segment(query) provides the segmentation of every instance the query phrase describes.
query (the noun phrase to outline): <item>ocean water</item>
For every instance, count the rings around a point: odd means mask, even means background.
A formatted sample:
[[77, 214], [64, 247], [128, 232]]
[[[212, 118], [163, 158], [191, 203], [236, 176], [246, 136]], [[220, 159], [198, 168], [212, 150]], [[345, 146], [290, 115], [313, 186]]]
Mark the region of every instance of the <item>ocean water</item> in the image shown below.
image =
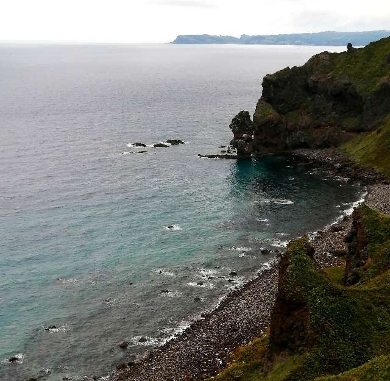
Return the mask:
[[[322, 228], [346, 211], [361, 197], [362, 189], [341, 179], [325, 177], [308, 167], [295, 164], [290, 157], [276, 157], [239, 161], [198, 159], [197, 154], [215, 152], [232, 138], [228, 126], [231, 119], [241, 108], [253, 112], [261, 91], [261, 77], [282, 67], [301, 64], [323, 48], [310, 47], [135, 45], [0, 45], [0, 233], [0, 380], [18, 381], [39, 376], [46, 380], [79, 379], [108, 373], [132, 354], [138, 355], [152, 346], [161, 344], [184, 328], [203, 311], [216, 305], [220, 297], [252, 276], [274, 256], [261, 254], [262, 249], [281, 250], [292, 237]], [[143, 142], [149, 145], [170, 138], [181, 138], [187, 144], [165, 148], [143, 148], [144, 154], [130, 153], [140, 151], [127, 143]], [[123, 339], [131, 342], [127, 350], [118, 349], [117, 343]], [[10, 364], [7, 359], [16, 355], [19, 360]], [[238, 276], [229, 275], [233, 270]]]

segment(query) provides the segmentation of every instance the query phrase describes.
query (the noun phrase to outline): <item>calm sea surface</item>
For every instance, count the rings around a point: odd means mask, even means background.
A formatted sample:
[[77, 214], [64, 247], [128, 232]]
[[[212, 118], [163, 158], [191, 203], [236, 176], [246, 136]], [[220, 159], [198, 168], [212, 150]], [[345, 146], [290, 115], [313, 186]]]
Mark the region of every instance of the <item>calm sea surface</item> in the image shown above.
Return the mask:
[[[281, 249], [294, 236], [319, 229], [336, 218], [360, 197], [361, 190], [339, 179], [324, 178], [301, 166], [295, 167], [289, 158], [270, 158], [237, 162], [233, 161], [198, 159], [197, 154], [216, 152], [219, 145], [226, 145], [231, 138], [228, 126], [232, 117], [243, 108], [253, 112], [260, 94], [262, 76], [284, 67], [301, 64], [323, 48], [301, 47], [139, 45], [0, 45], [0, 380], [19, 381], [39, 376], [46, 380], [79, 379], [84, 375], [106, 374], [133, 354], [137, 354], [172, 337], [203, 311], [214, 306], [222, 295], [251, 276], [273, 257], [261, 255], [262, 248]], [[145, 154], [131, 154], [138, 149], [126, 146], [132, 142], [155, 143], [170, 138], [186, 140], [186, 145], [156, 149], [147, 146]], [[116, 347], [120, 340], [130, 341], [130, 347], [124, 351]], [[11, 364], [6, 360], [16, 354], [20, 360]], [[229, 274], [232, 270], [239, 274], [232, 283]], [[167, 225], [178, 225], [177, 230], [166, 230]]]

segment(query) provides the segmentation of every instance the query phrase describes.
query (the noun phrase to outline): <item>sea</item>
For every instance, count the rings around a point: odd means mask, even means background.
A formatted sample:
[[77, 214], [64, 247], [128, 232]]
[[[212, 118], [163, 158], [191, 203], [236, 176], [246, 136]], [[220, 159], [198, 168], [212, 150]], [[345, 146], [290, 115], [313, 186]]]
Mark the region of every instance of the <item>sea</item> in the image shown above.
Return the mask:
[[[267, 266], [292, 238], [324, 228], [351, 210], [352, 203], [362, 198], [363, 188], [342, 178], [335, 178], [295, 162], [291, 157], [270, 157], [242, 160], [202, 159], [197, 154], [219, 153], [232, 137], [228, 123], [241, 110], [254, 111], [264, 75], [288, 66], [301, 65], [324, 47], [207, 45], [12, 44], [0, 44], [0, 380], [21, 381], [34, 377], [40, 380], [85, 380], [109, 374], [118, 364], [164, 343], [182, 331], [203, 312], [212, 310], [229, 291], [239, 287]], [[154, 149], [153, 144], [179, 138], [184, 144]], [[129, 342], [127, 350], [117, 347], [120, 340]], [[146, 147], [133, 147], [136, 142], [144, 143]], [[328, 47], [332, 52], [342, 49]]]

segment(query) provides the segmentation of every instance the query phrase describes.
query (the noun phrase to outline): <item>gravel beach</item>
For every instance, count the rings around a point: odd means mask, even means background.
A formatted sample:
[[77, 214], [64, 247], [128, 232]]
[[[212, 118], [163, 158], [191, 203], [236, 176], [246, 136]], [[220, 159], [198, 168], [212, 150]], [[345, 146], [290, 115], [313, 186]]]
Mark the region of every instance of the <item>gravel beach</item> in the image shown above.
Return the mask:
[[[214, 375], [226, 365], [229, 354], [237, 347], [246, 343], [263, 334], [269, 325], [271, 312], [277, 291], [278, 267], [278, 257], [273, 264], [259, 273], [257, 277], [239, 289], [228, 294], [214, 311], [203, 315], [201, 319], [195, 322], [179, 336], [168, 342], [164, 345], [149, 352], [142, 359], [126, 364], [118, 365], [118, 371], [110, 377], [110, 381], [136, 381], [157, 380], [161, 381], [200, 380]], [[342, 154], [337, 150], [302, 150], [294, 152], [294, 156], [307, 162], [312, 163], [333, 174], [349, 177], [367, 186], [366, 204], [386, 214], [390, 214], [390, 186], [382, 176], [365, 169], [360, 168], [353, 164]], [[351, 216], [345, 216], [342, 220], [317, 233], [311, 240], [316, 251], [315, 260], [322, 269], [342, 263], [337, 256], [347, 249], [344, 240], [351, 227]]]

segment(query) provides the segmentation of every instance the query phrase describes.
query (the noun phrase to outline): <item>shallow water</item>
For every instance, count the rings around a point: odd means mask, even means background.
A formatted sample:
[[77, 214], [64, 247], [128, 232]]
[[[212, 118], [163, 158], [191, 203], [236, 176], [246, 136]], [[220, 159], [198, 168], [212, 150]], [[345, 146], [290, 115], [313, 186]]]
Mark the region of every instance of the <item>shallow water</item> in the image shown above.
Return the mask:
[[[300, 64], [323, 48], [307, 47], [137, 45], [54, 46], [1, 45], [0, 50], [0, 140], [2, 147], [0, 154], [0, 232], [0, 360], [21, 353], [18, 363], [0, 362], [0, 379], [13, 381], [39, 375], [48, 380], [107, 373], [132, 353], [140, 353], [151, 345], [161, 344], [183, 328], [204, 309], [211, 308], [225, 292], [242, 283], [273, 257], [261, 255], [262, 248], [282, 249], [290, 238], [323, 227], [349, 208], [350, 202], [359, 198], [362, 190], [340, 179], [324, 178], [303, 166], [295, 166], [291, 159], [280, 157], [240, 161], [198, 159], [197, 154], [214, 152], [220, 144], [226, 145], [231, 137], [228, 127], [231, 118], [241, 109], [253, 110], [261, 91], [260, 80], [264, 75], [287, 65]], [[146, 147], [147, 154], [132, 154], [127, 152], [142, 150], [126, 146], [133, 142], [155, 143], [168, 138], [181, 138], [188, 144], [157, 149]], [[116, 344], [123, 339], [132, 343], [126, 351], [120, 350]], [[238, 277], [229, 276], [231, 271], [238, 272]], [[54, 324], [56, 329], [44, 330]], [[141, 336], [148, 341], [139, 343]]]

